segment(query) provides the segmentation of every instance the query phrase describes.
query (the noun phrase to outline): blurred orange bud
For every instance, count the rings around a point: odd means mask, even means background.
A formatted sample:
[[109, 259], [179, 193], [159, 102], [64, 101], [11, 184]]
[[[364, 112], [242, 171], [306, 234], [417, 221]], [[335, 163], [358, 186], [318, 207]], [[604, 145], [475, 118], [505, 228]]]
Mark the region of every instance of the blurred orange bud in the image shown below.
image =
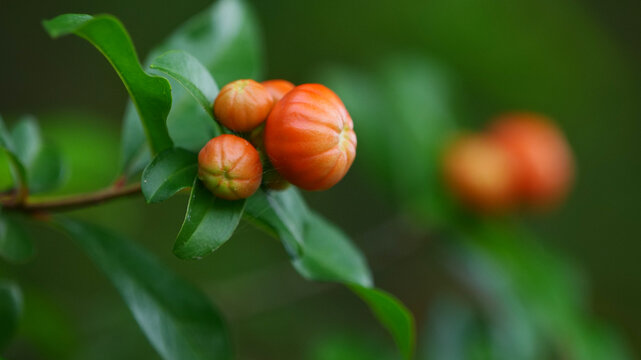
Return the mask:
[[503, 145], [513, 158], [514, 166], [517, 176], [517, 186], [520, 197], [525, 204], [536, 207], [548, 207], [556, 204], [564, 198], [570, 188], [574, 175], [574, 160], [566, 138], [558, 127], [549, 119], [541, 115], [524, 113], [515, 113], [501, 116], [494, 121], [490, 128], [491, 136]]
[[511, 157], [501, 145], [491, 137], [483, 135], [462, 135], [453, 141], [447, 148], [443, 160], [443, 171], [446, 184], [463, 203], [479, 211], [490, 213], [502, 212], [514, 207], [517, 201], [516, 187], [516, 174], [512, 165]]

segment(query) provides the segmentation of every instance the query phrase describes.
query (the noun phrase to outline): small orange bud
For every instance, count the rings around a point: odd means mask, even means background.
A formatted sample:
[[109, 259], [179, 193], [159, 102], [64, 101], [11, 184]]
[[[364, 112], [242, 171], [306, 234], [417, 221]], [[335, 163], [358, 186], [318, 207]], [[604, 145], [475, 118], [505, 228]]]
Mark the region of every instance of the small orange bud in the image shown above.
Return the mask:
[[269, 91], [261, 84], [251, 79], [245, 80], [237, 80], [226, 85], [222, 88], [214, 103], [214, 113], [216, 117], [223, 125], [232, 130], [242, 132], [250, 131], [265, 121], [274, 104], [273, 98]]
[[515, 205], [518, 196], [515, 191], [516, 179], [510, 156], [501, 145], [490, 137], [482, 135], [464, 135], [454, 141], [446, 150], [443, 163], [443, 170], [446, 183], [453, 192], [461, 201], [478, 210], [490, 213], [502, 212], [509, 209]]
[[275, 106], [266, 122], [264, 140], [267, 154], [275, 169], [289, 182], [306, 190], [327, 190], [340, 181], [348, 171], [354, 160], [357, 142], [352, 120], [340, 98], [328, 88], [319, 84], [305, 84], [296, 87], [284, 96]]
[[566, 139], [558, 127], [550, 120], [540, 115], [523, 113], [521, 114], [510, 114], [499, 117], [492, 125], [490, 130], [493, 137], [499, 141], [513, 157], [518, 179], [518, 190], [523, 201], [530, 205], [538, 207], [546, 207], [559, 202], [567, 193], [574, 177], [574, 164], [572, 154]]
[[280, 100], [286, 94], [296, 86], [294, 84], [288, 81], [279, 79], [274, 79], [276, 80], [271, 80], [263, 81], [261, 84], [265, 86], [268, 91], [269, 91], [273, 98], [276, 102]]
[[198, 177], [211, 192], [218, 197], [229, 200], [248, 198], [256, 192], [260, 185], [262, 176], [262, 166], [258, 152], [247, 140], [234, 135], [225, 134], [211, 139], [201, 150], [198, 157], [199, 168]]

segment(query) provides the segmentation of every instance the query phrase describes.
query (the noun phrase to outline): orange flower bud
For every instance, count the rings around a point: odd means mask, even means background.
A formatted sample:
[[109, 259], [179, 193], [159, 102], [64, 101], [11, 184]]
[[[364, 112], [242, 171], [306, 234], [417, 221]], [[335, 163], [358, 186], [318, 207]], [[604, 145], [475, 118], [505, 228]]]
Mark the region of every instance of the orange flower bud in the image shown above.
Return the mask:
[[482, 135], [464, 135], [454, 141], [446, 150], [443, 163], [443, 171], [446, 183], [456, 196], [463, 202], [474, 209], [489, 213], [501, 212], [512, 208], [517, 201], [516, 184], [516, 176], [510, 156], [500, 144], [490, 137]]
[[352, 120], [339, 97], [325, 86], [318, 84], [305, 84], [296, 87], [284, 96], [274, 107], [266, 123], [264, 140], [267, 154], [274, 167], [289, 182], [306, 190], [327, 190], [340, 181], [348, 171], [354, 160], [357, 142]]
[[273, 98], [269, 91], [261, 84], [251, 79], [245, 80], [237, 80], [228, 84], [222, 88], [214, 103], [214, 113], [216, 117], [223, 125], [232, 130], [242, 132], [250, 131], [265, 121], [274, 104]]
[[491, 133], [512, 155], [518, 178], [518, 190], [521, 197], [527, 204], [538, 207], [544, 207], [552, 205], [562, 200], [568, 191], [574, 176], [574, 161], [566, 139], [558, 127], [550, 120], [540, 115], [532, 114], [508, 114], [498, 118], [491, 127]]
[[268, 80], [261, 83], [269, 91], [273, 98], [276, 102], [280, 100], [286, 94], [296, 86], [294, 84], [288, 81], [279, 79], [274, 80]]
[[258, 152], [247, 140], [234, 135], [221, 135], [210, 140], [201, 150], [198, 157], [199, 168], [198, 177], [211, 192], [218, 197], [229, 200], [248, 198], [256, 192], [260, 185], [262, 176], [262, 166]]

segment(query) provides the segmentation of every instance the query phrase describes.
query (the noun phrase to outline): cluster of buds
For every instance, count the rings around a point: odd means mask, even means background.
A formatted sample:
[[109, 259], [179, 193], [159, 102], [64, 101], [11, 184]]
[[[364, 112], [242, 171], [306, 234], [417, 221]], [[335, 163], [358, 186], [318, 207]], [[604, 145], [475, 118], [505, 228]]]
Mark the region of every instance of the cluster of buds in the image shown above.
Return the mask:
[[443, 163], [443, 171], [446, 183], [455, 195], [464, 203], [475, 209], [490, 213], [504, 212], [523, 205], [530, 208], [547, 208], [560, 202], [568, 191], [574, 176], [574, 163], [572, 154], [566, 139], [558, 127], [549, 119], [541, 115], [526, 113], [504, 115], [496, 119], [485, 133], [463, 135], [454, 140], [446, 150]]
[[356, 139], [352, 120], [340, 98], [328, 88], [319, 84], [307, 84], [296, 86], [286, 80], [271, 80], [260, 83], [253, 80], [236, 80], [222, 88], [213, 105], [214, 115], [219, 122], [234, 133], [215, 137], [204, 146], [199, 155], [199, 178], [214, 195], [229, 200], [247, 198], [257, 191], [261, 184], [272, 190], [282, 190], [292, 184], [306, 190], [314, 191], [329, 189], [343, 178], [353, 163], [356, 150]]

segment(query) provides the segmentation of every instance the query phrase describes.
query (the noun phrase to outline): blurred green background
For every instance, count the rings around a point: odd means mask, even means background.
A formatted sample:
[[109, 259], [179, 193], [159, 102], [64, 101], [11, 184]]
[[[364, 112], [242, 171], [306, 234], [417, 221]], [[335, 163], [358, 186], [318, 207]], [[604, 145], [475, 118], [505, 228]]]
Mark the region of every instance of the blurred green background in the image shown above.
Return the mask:
[[[640, 217], [641, 181], [641, 82], [640, 3], [636, 1], [505, 0], [359, 1], [257, 1], [253, 2], [263, 33], [267, 78], [286, 78], [296, 83], [328, 81], [328, 68], [343, 67], [368, 74], [387, 58], [401, 53], [434, 61], [451, 73], [457, 99], [456, 116], [470, 128], [480, 128], [490, 117], [508, 110], [531, 110], [546, 113], [558, 120], [574, 149], [578, 164], [578, 181], [566, 204], [554, 213], [527, 217], [548, 250], [557, 253], [580, 270], [588, 289], [585, 301], [593, 315], [614, 327], [636, 354], [641, 354], [641, 242]], [[141, 198], [120, 201], [76, 214], [135, 238], [212, 297], [230, 322], [240, 359], [357, 359], [366, 355], [349, 355], [367, 348], [374, 359], [392, 350], [386, 335], [358, 300], [341, 287], [304, 282], [291, 268], [281, 245], [243, 224], [230, 243], [199, 263], [176, 260], [170, 250], [182, 219], [186, 197], [179, 197], [160, 205], [146, 206]], [[211, 3], [203, 0], [186, 0], [179, 2], [100, 0], [88, 2], [72, 0], [42, 1], [1, 1], [0, 6], [0, 111], [10, 122], [25, 112], [39, 116], [46, 135], [71, 156], [68, 190], [91, 190], [111, 183], [118, 169], [120, 123], [127, 98], [121, 82], [101, 55], [87, 43], [74, 39], [50, 40], [39, 22], [62, 13], [110, 13], [119, 17], [131, 34], [141, 58], [181, 23]], [[80, 359], [157, 358], [114, 289], [72, 242], [43, 229], [33, 228], [39, 253], [32, 264], [0, 267], [19, 280], [25, 289], [27, 304], [21, 335], [5, 356], [9, 359]], [[429, 325], [428, 304], [433, 304], [437, 293], [458, 287], [442, 265], [438, 242], [377, 187], [359, 156], [354, 169], [340, 185], [328, 192], [306, 194], [310, 204], [344, 229], [366, 254], [378, 285], [401, 298], [417, 316], [419, 333]], [[394, 113], [387, 118], [393, 131]], [[354, 118], [357, 133], [361, 119]]]

